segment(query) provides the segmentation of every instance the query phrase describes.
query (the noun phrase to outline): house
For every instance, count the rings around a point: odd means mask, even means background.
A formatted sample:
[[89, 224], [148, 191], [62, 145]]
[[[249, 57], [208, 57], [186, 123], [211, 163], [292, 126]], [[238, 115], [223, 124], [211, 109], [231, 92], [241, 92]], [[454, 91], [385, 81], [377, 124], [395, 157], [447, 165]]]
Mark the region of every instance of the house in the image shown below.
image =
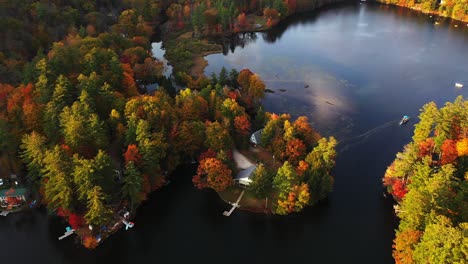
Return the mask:
[[7, 204], [13, 202], [16, 204], [21, 203], [26, 201], [26, 197], [27, 189], [25, 188], [9, 188], [11, 189], [6, 189], [0, 190], [0, 202]]
[[256, 165], [253, 165], [241, 171], [235, 176], [234, 181], [236, 183], [242, 186], [249, 186], [251, 182], [252, 182], [251, 177], [256, 168]]
[[257, 131], [252, 134], [250, 138], [250, 142], [256, 145], [262, 144], [261, 143], [261, 137], [263, 129], [261, 129]]

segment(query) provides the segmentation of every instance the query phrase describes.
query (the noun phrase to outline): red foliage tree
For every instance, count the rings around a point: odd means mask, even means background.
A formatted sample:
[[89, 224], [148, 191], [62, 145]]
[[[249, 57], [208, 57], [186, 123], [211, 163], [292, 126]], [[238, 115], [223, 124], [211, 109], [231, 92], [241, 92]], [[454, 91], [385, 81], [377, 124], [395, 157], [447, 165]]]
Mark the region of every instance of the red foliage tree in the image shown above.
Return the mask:
[[71, 213], [69, 216], [68, 221], [71, 227], [76, 230], [77, 229], [84, 225], [86, 223], [83, 216], [75, 213]]
[[127, 150], [124, 155], [125, 163], [127, 163], [131, 161], [135, 162], [138, 166], [141, 161], [142, 157], [140, 153], [139, 152], [138, 147], [134, 144], [130, 144], [129, 146], [128, 144]]
[[236, 132], [240, 135], [244, 136], [249, 134], [250, 127], [251, 125], [247, 115], [245, 114], [243, 115], [234, 117], [234, 125]]
[[405, 196], [408, 191], [406, 188], [406, 185], [404, 184], [402, 179], [395, 179], [392, 186], [392, 193], [397, 199], [401, 200]]
[[233, 99], [233, 100], [237, 100], [238, 94], [238, 93], [233, 91], [229, 91], [227, 94], [227, 97]]
[[445, 140], [441, 147], [441, 153], [442, 151], [441, 159], [441, 161], [440, 159], [442, 165], [452, 163], [457, 159], [458, 155], [458, 154], [456, 146], [456, 141], [454, 140], [449, 139]]
[[238, 26], [241, 28], [245, 28], [247, 25], [247, 21], [245, 13], [240, 13], [242, 14], [239, 14], [237, 19], [238, 23]]
[[130, 65], [126, 63], [122, 63], [121, 66], [123, 70], [122, 86], [127, 97], [137, 96], [139, 94], [137, 88], [134, 78], [134, 74], [132, 69]]

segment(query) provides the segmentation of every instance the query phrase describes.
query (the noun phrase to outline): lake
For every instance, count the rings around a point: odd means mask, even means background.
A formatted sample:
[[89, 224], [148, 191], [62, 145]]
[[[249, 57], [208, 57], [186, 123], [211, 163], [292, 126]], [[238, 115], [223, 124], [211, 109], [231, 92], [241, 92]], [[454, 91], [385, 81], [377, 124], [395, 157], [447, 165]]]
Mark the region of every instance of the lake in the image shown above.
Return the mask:
[[[198, 263], [202, 261], [224, 263], [292, 263], [296, 262], [319, 263], [392, 263], [391, 246], [397, 224], [390, 199], [383, 198], [381, 180], [386, 168], [405, 144], [411, 140], [413, 125], [417, 121], [418, 109], [427, 102], [434, 100], [439, 106], [459, 95], [468, 96], [468, 26], [451, 20], [444, 20], [435, 26], [435, 18], [402, 8], [369, 3], [355, 3], [335, 6], [292, 18], [266, 33], [244, 34], [225, 40], [225, 54], [208, 55], [207, 75], [222, 68], [248, 68], [259, 74], [274, 93], [268, 93], [264, 101], [266, 110], [274, 112], [290, 112], [293, 116], [306, 115], [318, 131], [326, 136], [335, 135], [340, 141], [336, 166], [334, 191], [326, 201], [297, 215], [277, 216], [250, 213], [237, 210], [228, 218], [221, 213], [230, 207], [221, 201], [212, 190], [200, 191], [192, 186], [191, 179], [194, 168], [182, 167], [172, 177], [171, 184], [152, 195], [138, 210], [134, 229], [120, 231], [94, 251], [87, 251], [74, 242], [72, 236], [61, 241], [56, 240], [65, 230], [65, 223], [57, 217], [49, 216], [44, 209], [13, 214], [0, 218], [0, 260], [10, 263]], [[398, 122], [404, 114], [413, 117], [408, 124], [399, 127]], [[455, 82], [464, 83], [464, 88], [455, 88]]]

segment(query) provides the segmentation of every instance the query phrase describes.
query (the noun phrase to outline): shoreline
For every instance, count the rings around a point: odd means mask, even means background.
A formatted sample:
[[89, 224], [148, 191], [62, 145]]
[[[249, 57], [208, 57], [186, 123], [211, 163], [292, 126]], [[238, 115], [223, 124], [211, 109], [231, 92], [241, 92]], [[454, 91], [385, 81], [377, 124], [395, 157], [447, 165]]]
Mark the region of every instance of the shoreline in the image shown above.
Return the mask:
[[459, 19], [453, 18], [445, 15], [439, 11], [435, 10], [429, 11], [425, 11], [420, 8], [420, 6], [416, 6], [410, 7], [405, 5], [401, 5], [397, 3], [386, 3], [385, 0], [375, 0], [376, 3], [393, 6], [396, 6], [405, 8], [422, 13], [423, 14], [436, 16], [442, 19], [450, 19], [457, 22], [462, 23], [468, 23], [468, 16], [463, 17], [465, 18]]
[[[253, 25], [250, 27], [236, 31], [230, 30], [231, 31], [217, 32], [204, 35], [199, 39], [208, 43], [220, 46], [221, 50], [214, 50], [203, 52], [194, 56], [193, 61], [195, 63], [189, 70], [191, 76], [197, 77], [206, 76], [204, 73], [206, 68], [209, 64], [205, 58], [205, 57], [209, 55], [222, 53], [222, 46], [215, 42], [209, 41], [215, 39], [228, 38], [240, 33], [254, 33], [267, 32], [276, 26], [293, 17], [299, 15], [310, 12], [318, 12], [320, 9], [328, 7], [334, 4], [349, 2], [345, 0], [330, 0], [316, 5], [316, 2], [310, 4], [306, 7], [295, 13], [287, 16], [281, 19], [273, 26], [269, 27], [262, 23], [260, 27]], [[460, 27], [464, 27], [464, 23], [468, 23], [468, 16], [464, 19], [460, 20], [444, 15], [439, 11], [422, 11], [419, 6], [415, 7], [410, 7], [402, 5], [390, 3], [386, 3], [385, 0], [376, 0], [372, 3], [401, 7], [409, 9], [423, 14], [435, 16], [441, 19], [449, 19], [463, 24]]]

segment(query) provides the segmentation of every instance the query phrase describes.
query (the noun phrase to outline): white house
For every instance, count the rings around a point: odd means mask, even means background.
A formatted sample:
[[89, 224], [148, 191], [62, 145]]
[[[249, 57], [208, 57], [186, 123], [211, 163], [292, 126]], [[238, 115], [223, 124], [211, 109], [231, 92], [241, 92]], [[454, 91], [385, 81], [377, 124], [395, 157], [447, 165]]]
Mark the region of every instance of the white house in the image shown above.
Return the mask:
[[252, 182], [251, 177], [256, 168], [256, 165], [253, 165], [239, 172], [234, 179], [234, 182], [242, 186], [249, 186]]
[[5, 202], [7, 201], [7, 198], [15, 198], [20, 201], [26, 201], [26, 192], [27, 192], [26, 188], [19, 188], [15, 189], [11, 188], [12, 189], [0, 190], [0, 201]]
[[250, 142], [256, 145], [262, 144], [261, 143], [261, 136], [263, 129], [259, 130], [253, 133], [250, 138]]

